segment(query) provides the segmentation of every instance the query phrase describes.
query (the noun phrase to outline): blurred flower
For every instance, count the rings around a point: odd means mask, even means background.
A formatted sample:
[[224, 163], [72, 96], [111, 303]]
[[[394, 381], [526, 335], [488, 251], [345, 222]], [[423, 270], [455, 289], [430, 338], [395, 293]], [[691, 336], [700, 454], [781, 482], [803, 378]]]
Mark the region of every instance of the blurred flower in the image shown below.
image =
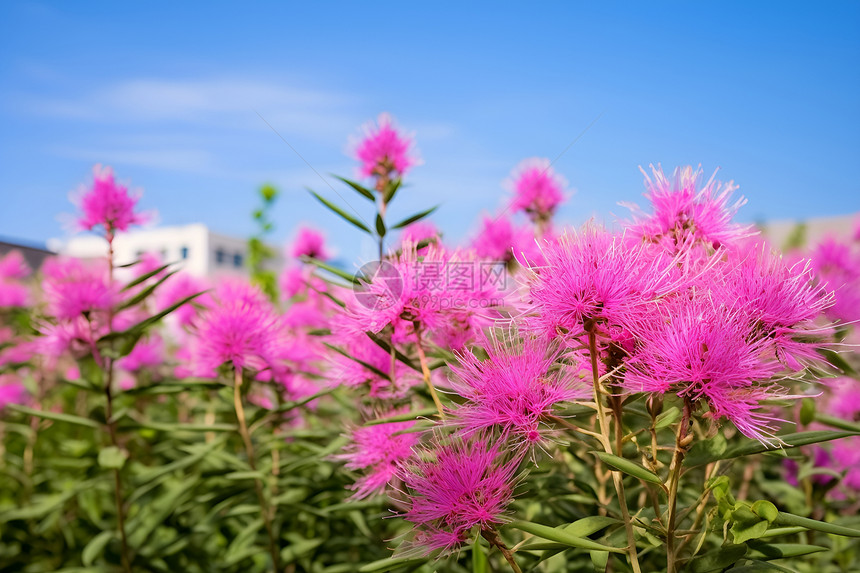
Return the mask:
[[307, 227], [301, 227], [293, 244], [291, 250], [292, 256], [298, 258], [305, 256], [324, 261], [328, 259], [329, 255], [326, 251], [324, 245], [324, 238], [321, 232]]
[[0, 374], [0, 412], [9, 404], [23, 404], [26, 394], [26, 390], [24, 386], [14, 374]]
[[43, 279], [42, 286], [48, 305], [49, 312], [59, 320], [69, 320], [94, 311], [107, 311], [119, 302], [120, 295], [117, 287], [110, 282], [106, 265], [98, 265], [71, 258], [48, 258], [42, 266]]
[[146, 217], [134, 211], [139, 197], [131, 195], [126, 186], [116, 183], [112, 169], [97, 164], [93, 169], [94, 180], [91, 189], [82, 189], [83, 193], [79, 200], [82, 213], [78, 221], [79, 226], [83, 229], [90, 230], [98, 226], [102, 227], [107, 238], [111, 239], [117, 231], [126, 231], [131, 225], [145, 223]]
[[355, 154], [360, 163], [360, 174], [365, 177], [374, 176], [388, 177], [405, 175], [412, 166], [418, 165], [419, 161], [414, 151], [412, 138], [402, 134], [395, 128], [392, 118], [384, 113], [379, 115], [376, 126], [372, 122], [363, 126], [364, 136], [355, 149]]
[[29, 304], [30, 298], [27, 287], [20, 281], [30, 275], [30, 270], [20, 252], [15, 250], [0, 258], [0, 308], [23, 307]]
[[273, 347], [277, 340], [277, 318], [267, 298], [257, 287], [238, 281], [225, 281], [217, 287], [210, 307], [202, 313], [197, 326], [193, 353], [196, 372], [200, 376], [213, 376], [218, 367], [228, 362], [237, 368], [258, 371], [268, 367], [271, 363]]
[[549, 160], [544, 158], [531, 158], [523, 161], [512, 171], [509, 185], [515, 193], [511, 206], [514, 212], [521, 211], [526, 213], [533, 222], [545, 222], [551, 219], [557, 208], [565, 198], [564, 194], [567, 183], [565, 179], [554, 171]]

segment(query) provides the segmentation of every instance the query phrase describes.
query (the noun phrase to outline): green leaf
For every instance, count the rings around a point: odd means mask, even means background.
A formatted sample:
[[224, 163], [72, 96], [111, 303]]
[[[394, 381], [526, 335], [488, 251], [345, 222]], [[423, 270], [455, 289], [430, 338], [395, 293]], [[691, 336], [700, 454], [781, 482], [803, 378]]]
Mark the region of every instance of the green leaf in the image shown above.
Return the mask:
[[567, 532], [562, 528], [555, 528], [548, 526], [520, 520], [516, 520], [508, 524], [509, 526], [541, 538], [545, 539], [573, 547], [591, 550], [606, 551], [617, 553], [625, 553], [625, 549], [620, 549], [604, 545], [583, 537], [578, 537]]
[[382, 218], [381, 214], [377, 213], [375, 222], [376, 228], [377, 233], [380, 238], [384, 237], [386, 233], [386, 229], [385, 224]]
[[359, 279], [354, 274], [350, 274], [346, 271], [333, 266], [317, 259], [305, 256], [301, 257], [302, 262], [309, 263], [317, 267], [333, 274], [348, 281], [353, 284], [359, 284]]
[[144, 282], [150, 278], [162, 272], [168, 268], [172, 264], [168, 263], [152, 271], [146, 273], [134, 279], [128, 283], [123, 287], [122, 292], [124, 292]]
[[386, 417], [373, 419], [365, 422], [364, 426], [370, 426], [382, 424], [415, 420], [419, 418], [428, 417], [437, 413], [437, 408], [426, 408]]
[[83, 565], [88, 567], [92, 565], [97, 557], [102, 554], [103, 551], [108, 542], [114, 537], [114, 531], [103, 531], [91, 539], [84, 548], [81, 555], [81, 558]]
[[472, 573], [488, 573], [488, 566], [487, 559], [480, 541], [480, 536], [476, 536], [471, 548], [472, 556]]
[[373, 192], [358, 183], [348, 179], [332, 174], [332, 176], [348, 185], [361, 195], [371, 201], [375, 203], [376, 198]]
[[803, 425], [807, 425], [811, 423], [815, 416], [816, 409], [815, 404], [815, 400], [811, 398], [804, 398], [801, 402], [800, 417], [800, 421]]
[[829, 550], [829, 548], [815, 545], [797, 544], [770, 544], [759, 542], [752, 542], [749, 544], [750, 550], [745, 557], [752, 559], [769, 560], [776, 559], [793, 558]]
[[325, 206], [345, 220], [353, 225], [371, 235], [371, 230], [357, 218], [349, 214], [341, 208], [321, 196], [312, 190], [308, 189], [309, 192], [319, 201]]
[[101, 467], [107, 469], [121, 469], [124, 465], [128, 455], [127, 453], [115, 446], [110, 446], [100, 450], [98, 457], [98, 462]]
[[291, 543], [281, 551], [280, 555], [281, 557], [282, 565], [290, 564], [310, 553], [319, 546], [324, 543], [325, 539], [307, 539]]
[[815, 415], [815, 420], [829, 426], [847, 431], [860, 432], [860, 424], [825, 414], [817, 413]]
[[771, 523], [778, 517], [779, 512], [775, 505], [769, 501], [765, 500], [758, 500], [752, 504], [751, 509], [753, 513]]
[[691, 467], [703, 465], [716, 461], [784, 449], [788, 449], [859, 435], [859, 431], [834, 431], [820, 430], [787, 434], [776, 436], [786, 443], [780, 448], [775, 448], [754, 440], [748, 439], [739, 444], [720, 452], [717, 450], [709, 451], [707, 444], [716, 438], [694, 444], [684, 462], [684, 466]]
[[661, 429], [671, 425], [681, 418], [681, 410], [676, 406], [672, 406], [656, 417], [655, 422], [655, 429]]
[[399, 229], [418, 221], [428, 216], [434, 212], [439, 206], [438, 205], [431, 208], [421, 212], [415, 214], [407, 218], [392, 226], [391, 228], [395, 229]]
[[27, 407], [16, 404], [8, 404], [7, 407], [17, 411], [37, 417], [79, 425], [97, 429], [101, 429], [101, 425], [93, 420], [69, 414], [32, 409]]
[[383, 194], [383, 202], [387, 204], [392, 200], [402, 184], [402, 179], [396, 178], [397, 179], [390, 180]]
[[774, 521], [775, 524], [781, 526], [800, 526], [808, 529], [841, 536], [852, 537], [860, 537], [860, 530], [850, 528], [834, 524], [811, 519], [780, 511], [777, 517]]
[[618, 456], [604, 452], [591, 451], [597, 457], [604, 463], [614, 469], [635, 477], [641, 480], [654, 484], [663, 485], [661, 478], [649, 470], [634, 462]]
[[401, 557], [391, 557], [372, 562], [358, 568], [359, 573], [372, 573], [389, 571], [392, 569], [402, 567], [408, 565], [413, 565], [427, 562], [427, 558]]
[[170, 277], [179, 271], [175, 270], [162, 277], [156, 282], [142, 290], [134, 296], [122, 302], [116, 309], [117, 312], [136, 306], [145, 300], [161, 285]]
[[698, 557], [692, 560], [688, 565], [688, 570], [692, 573], [709, 573], [723, 570], [740, 560], [747, 553], [747, 546], [743, 544], [727, 545]]

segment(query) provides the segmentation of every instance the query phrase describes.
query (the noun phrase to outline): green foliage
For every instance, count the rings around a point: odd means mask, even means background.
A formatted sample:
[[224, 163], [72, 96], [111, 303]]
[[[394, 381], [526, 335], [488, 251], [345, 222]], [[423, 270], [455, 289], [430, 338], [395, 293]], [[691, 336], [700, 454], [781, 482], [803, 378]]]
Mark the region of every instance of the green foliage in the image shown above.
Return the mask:
[[269, 266], [276, 253], [264, 242], [265, 237], [274, 229], [274, 224], [271, 219], [271, 211], [278, 196], [278, 191], [274, 186], [266, 184], [261, 187], [259, 191], [262, 205], [253, 211], [252, 216], [257, 227], [257, 231], [248, 241], [248, 263], [252, 282], [258, 285], [269, 298], [274, 301], [278, 298], [277, 278], [273, 270]]

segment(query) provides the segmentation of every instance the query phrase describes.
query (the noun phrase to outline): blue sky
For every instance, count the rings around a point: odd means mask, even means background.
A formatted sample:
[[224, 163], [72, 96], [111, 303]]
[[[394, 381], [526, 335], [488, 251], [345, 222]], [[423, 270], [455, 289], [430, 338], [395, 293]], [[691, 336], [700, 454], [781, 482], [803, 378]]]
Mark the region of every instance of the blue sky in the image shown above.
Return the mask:
[[[860, 210], [860, 3], [726, 2], [595, 2], [451, 4], [388, 3], [208, 2], [89, 3], [0, 2], [0, 235], [34, 241], [65, 236], [57, 215], [74, 210], [66, 199], [97, 162], [112, 165], [120, 178], [144, 189], [143, 208], [158, 210], [162, 224], [204, 222], [220, 232], [249, 235], [256, 187], [271, 181], [283, 192], [275, 210], [275, 242], [288, 241], [299, 222], [325, 227], [344, 258], [373, 251], [304, 192], [306, 185], [337, 201], [342, 201], [256, 114], [262, 115], [318, 172], [354, 175], [354, 162], [345, 154], [348, 137], [383, 110], [392, 113], [403, 128], [414, 133], [425, 164], [415, 169], [393, 209], [392, 218], [441, 202], [435, 221], [452, 241], [470, 236], [482, 211], [497, 211], [506, 199], [501, 183], [521, 159], [534, 156], [555, 158], [596, 118], [600, 118], [554, 165], [576, 192], [558, 216], [570, 223], [625, 214], [618, 201], [642, 202], [642, 178], [637, 166], [701, 164], [708, 175], [720, 166], [720, 179], [735, 181], [749, 201], [738, 217], [746, 221], [834, 215]], [[362, 204], [328, 177], [328, 181], [357, 209]]]

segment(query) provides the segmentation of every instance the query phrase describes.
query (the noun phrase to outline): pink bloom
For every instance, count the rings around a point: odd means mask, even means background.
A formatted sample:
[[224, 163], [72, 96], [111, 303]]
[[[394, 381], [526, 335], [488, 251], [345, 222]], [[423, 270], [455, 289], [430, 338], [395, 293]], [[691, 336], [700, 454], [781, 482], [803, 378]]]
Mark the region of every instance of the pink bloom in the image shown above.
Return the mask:
[[498, 427], [504, 436], [514, 438], [522, 445], [532, 446], [544, 439], [551, 428], [549, 421], [557, 404], [588, 395], [583, 391], [577, 391], [571, 383], [573, 378], [568, 370], [556, 368], [559, 352], [534, 338], [508, 342], [494, 338], [483, 340], [483, 346], [488, 358], [482, 359], [469, 350], [458, 354], [459, 364], [450, 366], [453, 372], [452, 389], [468, 401], [453, 411], [454, 423], [467, 435]]
[[839, 322], [850, 323], [860, 320], [860, 253], [854, 252], [848, 244], [830, 237], [823, 240], [813, 251], [811, 255], [814, 271], [826, 289], [834, 291], [835, 300], [833, 304], [827, 311], [828, 317]]
[[23, 307], [28, 305], [30, 299], [28, 290], [26, 286], [20, 282], [30, 274], [30, 270], [20, 252], [16, 251], [11, 251], [6, 255], [0, 258], [0, 308], [4, 308]]
[[133, 372], [149, 368], [154, 368], [164, 363], [165, 357], [163, 339], [156, 333], [151, 333], [148, 338], [138, 341], [131, 353], [119, 360], [118, 365], [124, 369]]
[[438, 328], [440, 334], [447, 330], [453, 320], [457, 323], [480, 321], [482, 315], [488, 315], [491, 308], [496, 305], [500, 297], [494, 283], [495, 277], [481, 271], [480, 263], [471, 252], [448, 251], [437, 245], [429, 245], [425, 254], [419, 256], [414, 247], [406, 245], [398, 256], [381, 264], [376, 274], [353, 296], [347, 309], [347, 322], [354, 332], [378, 332], [390, 326], [399, 341], [414, 339], [415, 327], [434, 334]]
[[14, 250], [0, 258], [0, 280], [7, 279], [23, 279], [29, 276], [30, 270], [20, 251]]
[[817, 346], [807, 341], [817, 328], [812, 324], [833, 302], [833, 294], [827, 292], [819, 285], [815, 285], [808, 261], [800, 261], [790, 266], [785, 263], [780, 255], [764, 244], [752, 245], [747, 252], [731, 251], [727, 256], [727, 261], [711, 274], [709, 285], [717, 301], [731, 308], [737, 308], [746, 313], [757, 336], [772, 339], [778, 357], [793, 370], [799, 370], [803, 368], [799, 361], [818, 361]]
[[[406, 244], [417, 245], [422, 242], [439, 242], [441, 234], [437, 228], [432, 222], [426, 221], [419, 221], [406, 226], [403, 230], [401, 236], [401, 243]], [[420, 252], [425, 252], [426, 248], [425, 246]]]
[[273, 347], [277, 340], [277, 318], [265, 295], [256, 287], [246, 283], [225, 281], [217, 287], [211, 307], [201, 315], [197, 328], [193, 354], [196, 371], [201, 376], [213, 376], [218, 367], [228, 362], [237, 368], [259, 371], [268, 367], [271, 363]]
[[[396, 477], [399, 466], [412, 455], [412, 447], [417, 444], [420, 433], [399, 433], [414, 427], [415, 421], [384, 423], [365, 426], [354, 429], [350, 434], [351, 441], [338, 458], [347, 462], [345, 467], [350, 470], [366, 470], [365, 474], [351, 487], [355, 492], [352, 499], [362, 499], [384, 491], [386, 485]], [[388, 412], [381, 418], [407, 412], [408, 408]]]
[[612, 234], [596, 226], [588, 225], [583, 230], [566, 234], [542, 249], [546, 264], [532, 267], [529, 283], [530, 315], [526, 319], [527, 324], [549, 336], [568, 335], [576, 336], [585, 331], [587, 325], [594, 323], [606, 326], [624, 326], [636, 321], [643, 312], [645, 305], [676, 288], [680, 280], [679, 271], [669, 258], [654, 255], [642, 244], [626, 244], [622, 236]]
[[82, 229], [90, 230], [100, 225], [104, 230], [107, 237], [112, 238], [116, 231], [126, 231], [131, 225], [145, 223], [145, 217], [134, 211], [139, 197], [131, 195], [127, 187], [116, 182], [111, 168], [97, 165], [93, 168], [94, 180], [92, 187], [84, 192], [80, 199], [80, 206], [82, 213], [78, 223]]
[[566, 180], [554, 171], [548, 159], [538, 158], [531, 158], [523, 161], [513, 170], [509, 184], [515, 194], [511, 206], [514, 212], [523, 211], [534, 221], [548, 221], [564, 199], [564, 192], [567, 184]]
[[326, 251], [324, 245], [324, 237], [319, 231], [306, 227], [299, 228], [298, 234], [292, 246], [291, 255], [297, 258], [304, 256], [324, 261], [328, 259], [329, 255]]
[[741, 226], [730, 221], [746, 200], [742, 197], [730, 205], [731, 194], [738, 188], [731, 182], [724, 184], [714, 181], [714, 175], [702, 186], [702, 168], [694, 170], [691, 166], [675, 169], [673, 182], [666, 177], [661, 167], [651, 165], [653, 180], [642, 170], [648, 191], [645, 195], [651, 203], [654, 211], [650, 216], [634, 205], [628, 205], [633, 212], [633, 221], [627, 225], [633, 234], [642, 236], [649, 241], [663, 245], [669, 252], [681, 252], [691, 249], [697, 244], [717, 248], [723, 245], [730, 245], [739, 239], [754, 234], [753, 226]]
[[26, 389], [16, 376], [11, 374], [2, 374], [0, 377], [0, 412], [9, 404], [22, 404], [26, 395]]
[[347, 386], [365, 388], [370, 397], [388, 399], [403, 396], [409, 388], [420, 383], [421, 379], [411, 368], [399, 361], [392, 362], [390, 354], [363, 333], [355, 334], [343, 333], [335, 326], [335, 336], [342, 344], [347, 356], [335, 354], [330, 372], [333, 381]]
[[106, 265], [96, 265], [70, 258], [51, 258], [46, 260], [42, 267], [44, 277], [42, 285], [50, 314], [61, 320], [73, 319], [83, 314], [98, 311], [105, 312], [119, 302], [119, 293], [117, 288], [110, 283]]
[[627, 360], [626, 389], [631, 392], [674, 393], [693, 402], [702, 401], [708, 405], [714, 418], [727, 417], [745, 436], [765, 442], [770, 441], [776, 428], [771, 424], [777, 419], [759, 410], [761, 401], [783, 395], [783, 389], [772, 380], [783, 368], [773, 357], [772, 340], [755, 336], [753, 327], [744, 312], [717, 305], [706, 298], [695, 298], [682, 294], [661, 304], [660, 313], [639, 325], [636, 332], [637, 346], [631, 358]]
[[364, 136], [355, 149], [355, 155], [361, 163], [360, 174], [365, 177], [376, 176], [405, 175], [412, 166], [418, 165], [419, 161], [414, 153], [412, 138], [404, 135], [397, 131], [390, 116], [384, 113], [378, 117], [378, 126], [371, 123], [364, 126]]
[[416, 526], [415, 544], [424, 548], [426, 555], [438, 549], [450, 551], [466, 541], [472, 528], [490, 529], [505, 521], [504, 512], [512, 500], [516, 472], [520, 462], [518, 457], [506, 460], [500, 453], [500, 444], [491, 445], [480, 439], [468, 441], [456, 439], [446, 444], [434, 443], [432, 450], [418, 453], [403, 465], [400, 474], [405, 485], [410, 507], [402, 516]]
[[[183, 271], [171, 277], [156, 290], [155, 295], [156, 307], [160, 312], [189, 297], [204, 292], [207, 287], [203, 281]], [[194, 305], [201, 305], [206, 306], [211, 297], [207, 294], [203, 294], [180, 306], [170, 315], [180, 327], [190, 326], [198, 316], [198, 308]]]

